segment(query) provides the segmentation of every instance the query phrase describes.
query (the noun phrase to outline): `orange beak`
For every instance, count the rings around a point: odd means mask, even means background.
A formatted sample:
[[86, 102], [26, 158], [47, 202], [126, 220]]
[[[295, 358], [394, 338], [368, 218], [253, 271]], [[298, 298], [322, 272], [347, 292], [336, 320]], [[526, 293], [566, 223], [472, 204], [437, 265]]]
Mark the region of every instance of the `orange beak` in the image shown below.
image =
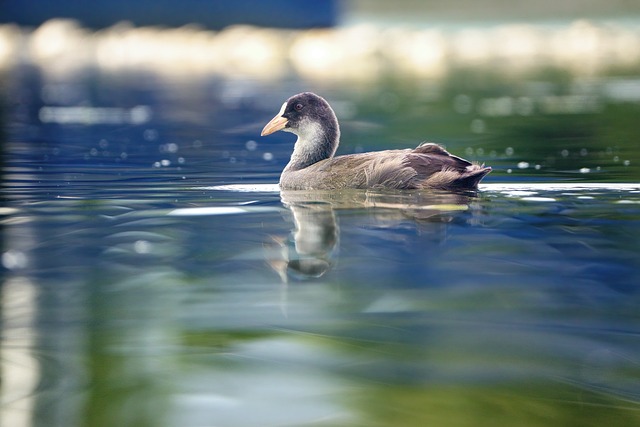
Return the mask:
[[261, 132], [261, 136], [263, 136], [271, 134], [282, 129], [287, 125], [288, 119], [282, 116], [285, 111], [287, 103], [285, 102], [276, 116], [270, 121], [266, 125]]
[[288, 119], [280, 115], [276, 115], [272, 120], [268, 122], [261, 132], [261, 136], [265, 136], [271, 134], [284, 128], [288, 122]]

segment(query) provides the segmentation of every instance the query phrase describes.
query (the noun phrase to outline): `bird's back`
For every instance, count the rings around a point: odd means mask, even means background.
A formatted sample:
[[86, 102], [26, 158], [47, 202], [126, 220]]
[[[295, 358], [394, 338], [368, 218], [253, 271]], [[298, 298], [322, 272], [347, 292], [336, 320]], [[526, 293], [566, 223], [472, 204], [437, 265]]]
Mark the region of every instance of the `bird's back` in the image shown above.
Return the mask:
[[417, 188], [430, 188], [448, 190], [471, 190], [476, 189], [478, 184], [484, 176], [491, 172], [491, 168], [476, 164], [456, 156], [452, 155], [441, 146], [433, 143], [423, 143], [406, 156], [408, 167], [416, 171]]
[[299, 170], [285, 170], [281, 177], [280, 184], [281, 188], [290, 190], [303, 189], [383, 188], [392, 189], [415, 189], [426, 188], [448, 190], [471, 190], [477, 188], [478, 182], [492, 169], [471, 163], [458, 157], [450, 155], [445, 149], [436, 144], [427, 143], [421, 145], [415, 149], [391, 150], [339, 156], [326, 159]]

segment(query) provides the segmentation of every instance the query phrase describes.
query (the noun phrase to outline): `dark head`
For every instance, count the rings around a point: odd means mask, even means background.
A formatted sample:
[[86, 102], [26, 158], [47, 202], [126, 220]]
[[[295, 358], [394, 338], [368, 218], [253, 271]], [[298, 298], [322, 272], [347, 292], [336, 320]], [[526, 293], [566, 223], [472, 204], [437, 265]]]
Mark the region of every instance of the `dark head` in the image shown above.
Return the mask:
[[286, 101], [279, 112], [264, 128], [261, 133], [262, 136], [268, 135], [277, 131], [281, 130], [293, 133], [299, 136], [291, 159], [308, 165], [333, 156], [338, 146], [340, 133], [337, 119], [334, 112], [325, 99], [311, 92], [305, 92], [293, 96]]

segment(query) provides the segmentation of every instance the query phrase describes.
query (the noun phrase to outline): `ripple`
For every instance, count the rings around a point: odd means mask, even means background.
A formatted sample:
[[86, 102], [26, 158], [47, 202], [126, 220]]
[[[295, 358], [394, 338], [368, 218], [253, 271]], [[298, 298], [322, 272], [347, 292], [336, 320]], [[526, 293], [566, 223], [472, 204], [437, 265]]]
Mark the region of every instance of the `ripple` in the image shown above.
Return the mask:
[[218, 206], [213, 206], [209, 207], [181, 208], [170, 211], [167, 215], [170, 216], [205, 216], [228, 215], [252, 213], [275, 212], [281, 210], [277, 208], [261, 207], [252, 207]]
[[279, 184], [238, 184], [222, 185], [202, 187], [197, 187], [193, 189], [197, 190], [209, 190], [220, 191], [243, 192], [280, 192]]
[[523, 197], [520, 199], [526, 201], [541, 202], [555, 202], [556, 200], [555, 198], [547, 197], [536, 197], [530, 196], [532, 197]]
[[479, 189], [485, 191], [497, 191], [504, 192], [508, 191], [512, 192], [517, 191], [564, 191], [587, 190], [597, 190], [630, 191], [640, 189], [640, 184], [636, 183], [488, 183], [479, 185]]
[[[540, 191], [566, 191], [603, 189], [617, 191], [640, 191], [640, 183], [487, 183], [479, 185], [479, 190], [484, 191], [494, 191], [508, 193], [519, 196], [533, 195]], [[197, 190], [231, 191], [234, 192], [279, 192], [280, 189], [277, 183], [272, 184], [233, 184], [212, 186], [198, 187], [193, 188]]]

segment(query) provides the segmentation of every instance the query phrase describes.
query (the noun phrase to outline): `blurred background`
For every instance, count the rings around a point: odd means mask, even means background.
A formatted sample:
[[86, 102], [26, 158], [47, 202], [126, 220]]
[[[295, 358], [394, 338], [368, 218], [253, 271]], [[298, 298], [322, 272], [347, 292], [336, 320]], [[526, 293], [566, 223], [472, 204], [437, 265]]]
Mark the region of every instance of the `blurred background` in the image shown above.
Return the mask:
[[[0, 425], [9, 427], [56, 426], [368, 426], [621, 426], [639, 425], [638, 254], [638, 183], [640, 175], [640, 2], [621, 0], [391, 0], [233, 0], [1, 0], [0, 5], [0, 164], [2, 168], [1, 261]], [[392, 209], [332, 209], [330, 203], [284, 207], [278, 191], [224, 192], [212, 186], [275, 184], [292, 151], [293, 136], [282, 132], [260, 139], [260, 131], [289, 96], [311, 90], [328, 99], [339, 117], [343, 137], [338, 154], [414, 146], [426, 140], [443, 144], [453, 153], [492, 166], [493, 172], [482, 182], [494, 185], [477, 198], [419, 199], [413, 217], [398, 198], [377, 202]], [[301, 235], [309, 247], [327, 245], [314, 262], [294, 253]], [[518, 184], [602, 184], [545, 191]], [[303, 276], [305, 263], [311, 264], [311, 279]]]
[[[312, 3], [281, 0], [268, 2], [245, 0], [232, 3], [194, 0], [178, 4], [169, 0], [129, 2], [30, 1], [8, 0], [1, 3], [0, 68], [7, 131], [12, 139], [38, 138], [59, 131], [57, 124], [82, 123], [99, 126], [116, 122], [145, 126], [152, 116], [166, 126], [182, 126], [185, 120], [203, 127], [195, 139], [207, 139], [225, 114], [225, 127], [233, 129], [243, 125], [257, 136], [260, 125], [288, 96], [306, 89], [321, 93], [335, 106], [344, 129], [341, 153], [415, 144], [427, 139], [447, 145], [467, 157], [494, 165], [491, 179], [532, 177], [538, 179], [565, 177], [602, 181], [636, 181], [640, 175], [636, 121], [640, 108], [640, 3], [624, 1], [514, 2], [424, 1], [331, 1]], [[278, 171], [286, 162], [286, 152], [276, 157], [271, 151], [257, 168]], [[75, 151], [67, 161], [79, 159]]]

